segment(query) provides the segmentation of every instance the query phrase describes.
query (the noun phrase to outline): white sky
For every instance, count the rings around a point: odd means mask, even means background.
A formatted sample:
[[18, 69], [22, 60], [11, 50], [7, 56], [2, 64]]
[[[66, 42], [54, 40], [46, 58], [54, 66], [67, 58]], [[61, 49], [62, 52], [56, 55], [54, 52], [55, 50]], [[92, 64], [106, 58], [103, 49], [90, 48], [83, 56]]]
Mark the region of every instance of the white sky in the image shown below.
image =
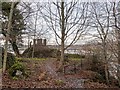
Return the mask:
[[[16, 2], [17, 1], [30, 2], [49, 2], [60, 1], [62, 0], [0, 0], [3, 2], [8, 2], [12, 1]], [[85, 2], [116, 2], [114, 1], [118, 2], [120, 0], [76, 0], [74, 1]], [[69, 2], [72, 1], [72, 0], [63, 0], [68, 2], [69, 1]]]
[[[92, 40], [96, 37], [93, 37], [89, 35], [88, 35], [84, 37], [79, 40], [76, 44], [84, 44], [88, 41]], [[114, 1], [120, 1], [118, 0], [77, 0], [81, 2], [81, 1], [84, 2], [101, 2]], [[23, 0], [21, 1], [28, 2], [46, 2], [51, 1], [51, 2], [56, 0]], [[48, 38], [49, 38], [48, 44], [55, 44], [56, 40], [55, 42], [55, 38], [52, 38], [55, 36], [51, 34]], [[24, 39], [24, 44], [27, 44], [28, 43], [27, 39]], [[38, 24], [37, 28], [39, 28], [39, 23], [41, 26], [41, 22], [37, 21], [39, 22], [37, 22]], [[44, 27], [47, 27], [44, 25], [46, 24], [42, 22], [43, 25], [43, 29], [46, 29]], [[95, 34], [96, 33], [94, 29], [93, 31], [91, 32]], [[1, 41], [1, 44], [3, 44], [3, 41]], [[8, 0], [2, 0], [5, 1], [10, 1]], [[66, 1], [70, 1], [72, 0], [68, 0]], [[59, 1], [61, 0], [57, 0]], [[43, 37], [44, 39], [44, 36]], [[72, 37], [71, 36], [71, 38], [72, 38]], [[32, 42], [32, 39], [31, 40]], [[69, 42], [69, 41], [68, 40], [68, 42]]]

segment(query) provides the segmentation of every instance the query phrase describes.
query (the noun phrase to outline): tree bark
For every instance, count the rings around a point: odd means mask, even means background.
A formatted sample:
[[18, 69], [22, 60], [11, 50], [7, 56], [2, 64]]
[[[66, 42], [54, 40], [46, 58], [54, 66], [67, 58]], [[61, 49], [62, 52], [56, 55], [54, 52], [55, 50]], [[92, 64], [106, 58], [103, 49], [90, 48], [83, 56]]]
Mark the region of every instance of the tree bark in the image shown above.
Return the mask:
[[32, 58], [34, 58], [35, 49], [35, 45], [36, 39], [35, 41], [36, 37], [36, 32], [37, 22], [37, 18], [38, 12], [37, 10], [35, 17], [35, 24], [34, 35], [33, 48], [32, 54]]
[[117, 71], [118, 73], [117, 72], [119, 86], [120, 88], [120, 31], [118, 31], [118, 67]]
[[34, 58], [35, 46], [35, 37], [33, 41], [32, 53], [32, 58]]
[[[107, 55], [107, 51], [105, 50], [107, 50], [106, 43], [105, 41], [107, 40], [103, 40], [103, 51], [105, 63], [105, 74], [107, 85], [109, 85], [109, 78], [108, 65]], [[105, 39], [105, 38], [104, 37], [104, 39]]]
[[[118, 46], [117, 44], [118, 54], [118, 59], [117, 57], [118, 61], [118, 65], [117, 69], [118, 83], [120, 88], [120, 23], [118, 23], [119, 19], [120, 19], [120, 15], [117, 16], [116, 11], [116, 6], [115, 8], [116, 3], [114, 1], [113, 12], [114, 19], [115, 21], [114, 20], [115, 26], [117, 33], [118, 37], [117, 35], [117, 40]], [[117, 10], [119, 14], [120, 12], [120, 5], [119, 7], [120, 3], [120, 2], [118, 2], [118, 5]]]
[[16, 42], [17, 41], [10, 41], [12, 46], [13, 50], [17, 57], [20, 57], [21, 56], [17, 45]]
[[5, 72], [6, 68], [7, 56], [8, 44], [10, 31], [12, 19], [14, 6], [14, 2], [12, 2], [11, 8], [9, 16], [8, 27], [6, 35], [5, 47], [4, 54], [3, 67], [3, 74]]
[[61, 57], [59, 67], [58, 69], [61, 71], [63, 71], [63, 70], [64, 66], [63, 68], [64, 60], [64, 40], [65, 34], [64, 21], [64, 4], [63, 0], [61, 0], [61, 36], [62, 34], [61, 41]]
[[[11, 43], [13, 50], [17, 57], [21, 56], [19, 52], [18, 46], [17, 45], [16, 40], [11, 38], [11, 41], [9, 37], [9, 42]], [[6, 36], [6, 35], [3, 31], [2, 33], [4, 36], [5, 38]]]

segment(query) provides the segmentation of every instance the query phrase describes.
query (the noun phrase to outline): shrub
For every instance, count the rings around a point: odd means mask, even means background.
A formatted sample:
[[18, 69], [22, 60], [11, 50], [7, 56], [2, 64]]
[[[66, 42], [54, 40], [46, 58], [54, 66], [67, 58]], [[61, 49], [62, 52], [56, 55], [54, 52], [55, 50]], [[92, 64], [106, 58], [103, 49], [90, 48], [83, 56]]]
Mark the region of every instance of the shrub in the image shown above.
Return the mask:
[[64, 61], [67, 62], [69, 61], [68, 56], [69, 55], [65, 55], [64, 57]]
[[26, 57], [31, 57], [32, 56], [32, 52], [33, 48], [28, 48], [23, 52], [23, 56]]
[[110, 85], [117, 86], [119, 86], [118, 80], [116, 79], [112, 76], [110, 76], [109, 79]]
[[9, 72], [10, 76], [15, 77], [16, 75], [17, 70], [21, 71], [22, 73], [22, 75], [26, 75], [25, 72], [25, 67], [21, 64], [23, 63], [18, 62], [14, 64], [9, 70]]
[[65, 54], [70, 58], [85, 58], [85, 55], [73, 54]]
[[102, 82], [100, 83], [105, 82], [105, 80], [102, 75], [96, 72], [95, 72], [92, 79], [94, 82]]
[[[95, 72], [96, 72], [101, 75], [101, 81], [104, 82], [105, 80], [105, 68], [104, 70], [105, 66], [104, 63], [99, 59], [99, 55], [93, 55], [92, 57], [91, 70]], [[94, 77], [97, 79], [98, 78], [100, 82], [100, 80], [99, 75], [96, 75], [99, 77]], [[103, 79], [104, 79], [104, 80], [103, 81]]]
[[97, 72], [103, 76], [104, 77], [105, 77], [105, 73], [104, 69], [105, 67], [103, 62], [97, 59], [97, 56], [93, 56], [92, 63], [92, 65], [91, 70]]
[[[9, 69], [15, 62], [16, 61], [15, 56], [11, 53], [7, 53], [7, 63], [6, 61], [7, 65], [6, 63], [6, 69]], [[2, 63], [3, 65], [4, 53], [4, 48], [2, 48]]]
[[60, 58], [61, 52], [59, 50], [55, 49], [50, 49], [51, 53], [51, 57], [58, 58]]
[[7, 69], [8, 69], [14, 64], [16, 60], [14, 55], [10, 53], [8, 53], [7, 62]]
[[18, 77], [15, 76], [11, 79], [15, 80], [18, 80]]

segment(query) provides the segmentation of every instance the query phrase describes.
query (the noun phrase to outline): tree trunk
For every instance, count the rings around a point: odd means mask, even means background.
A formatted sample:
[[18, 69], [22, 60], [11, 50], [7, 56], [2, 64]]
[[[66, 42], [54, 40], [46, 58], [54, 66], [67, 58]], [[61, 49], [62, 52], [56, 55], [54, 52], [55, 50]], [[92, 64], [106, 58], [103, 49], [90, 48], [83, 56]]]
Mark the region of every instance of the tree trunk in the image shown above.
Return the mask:
[[36, 13], [35, 20], [35, 24], [34, 35], [33, 48], [32, 54], [32, 58], [34, 58], [35, 48], [35, 43], [36, 45], [35, 41], [36, 42], [35, 38], [36, 40], [36, 32], [37, 22], [38, 10]]
[[59, 68], [59, 71], [63, 71], [64, 67], [63, 68], [64, 60], [64, 40], [65, 34], [64, 21], [64, 4], [63, 0], [61, 0], [61, 17], [62, 15], [61, 20], [61, 33], [62, 37], [61, 38], [61, 57], [59, 66], [58, 70]]
[[118, 31], [118, 72], [117, 70], [118, 74], [117, 72], [119, 86], [120, 88], [120, 31]]
[[[118, 65], [117, 70], [118, 82], [120, 88], [120, 23], [119, 24], [118, 22], [119, 20], [120, 21], [120, 15], [118, 15], [118, 17], [115, 16], [115, 14], [116, 16], [115, 11], [114, 12], [115, 20], [115, 25], [117, 29], [118, 38], [117, 36], [118, 43], [118, 47], [117, 45], [118, 51]], [[120, 2], [119, 0], [117, 9], [118, 13], [120, 13]], [[114, 4], [114, 9], [112, 9], [115, 10], [115, 3]], [[118, 21], [117, 21], [117, 17], [118, 19]], [[117, 26], [117, 22], [118, 23], [118, 24]]]
[[12, 2], [11, 8], [9, 16], [8, 26], [6, 36], [5, 47], [4, 54], [3, 67], [3, 74], [5, 72], [6, 68], [7, 56], [7, 52], [8, 46], [9, 36], [11, 25], [13, 13], [14, 6], [14, 2]]
[[[15, 55], [19, 57], [20, 56], [21, 56], [19, 52], [18, 45], [17, 47], [15, 36], [14, 39], [12, 37], [11, 40], [8, 38], [10, 40], [7, 40], [11, 43], [14, 53], [17, 54]], [[3, 37], [6, 37], [6, 34], [5, 33], [1, 33], [5, 36]]]
[[[116, 16], [117, 14], [116, 13], [116, 9], [115, 5], [116, 3], [114, 1], [113, 11], [114, 21], [116, 29], [117, 37], [117, 42], [118, 46], [117, 44], [118, 54], [117, 52], [118, 56], [117, 58], [118, 62], [117, 73], [119, 88], [120, 86], [120, 23], [117, 22], [120, 20], [120, 15]], [[118, 3], [117, 12], [120, 13], [120, 5], [119, 7], [120, 3], [119, 1]]]
[[11, 42], [13, 50], [17, 57], [20, 57], [21, 56], [19, 52], [18, 46], [17, 46], [16, 42]]
[[105, 74], [107, 85], [109, 85], [109, 75], [108, 68], [108, 64], [105, 64]]
[[34, 58], [35, 46], [35, 36], [33, 42], [33, 48], [32, 46], [33, 49], [32, 54], [32, 58]]
[[105, 63], [105, 75], [107, 84], [109, 85], [109, 78], [108, 65], [107, 55], [107, 51], [106, 42], [105, 41], [107, 40], [103, 40], [103, 51]]

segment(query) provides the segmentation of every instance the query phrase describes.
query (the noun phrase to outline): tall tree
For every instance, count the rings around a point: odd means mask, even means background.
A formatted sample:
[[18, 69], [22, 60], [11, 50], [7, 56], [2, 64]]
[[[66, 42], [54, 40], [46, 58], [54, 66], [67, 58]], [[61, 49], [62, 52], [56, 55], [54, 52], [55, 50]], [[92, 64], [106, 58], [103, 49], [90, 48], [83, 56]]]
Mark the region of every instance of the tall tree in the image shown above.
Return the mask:
[[[117, 43], [118, 53], [118, 70], [117, 73], [118, 71], [117, 75], [118, 73], [117, 77], [118, 75], [118, 80], [119, 86], [120, 88], [120, 14], [119, 16], [120, 12], [120, 2], [117, 3], [117, 4], [114, 2], [113, 9], [114, 25], [115, 29], [116, 27], [117, 37], [117, 41], [118, 45]], [[116, 8], [116, 6], [118, 3], [118, 6]]]
[[37, 4], [39, 4], [39, 3], [35, 4], [37, 5], [37, 9], [38, 9], [36, 12], [35, 17], [35, 21], [34, 34], [34, 38], [33, 45], [32, 58], [34, 58], [35, 46], [35, 44], [36, 40], [35, 42], [36, 36], [37, 23], [38, 17], [37, 19], [38, 13], [38, 11], [39, 9]]
[[64, 0], [61, 0], [61, 2], [48, 2], [48, 3], [45, 8], [41, 11], [42, 14], [44, 19], [45, 19], [47, 26], [48, 24], [49, 29], [54, 31], [54, 34], [56, 38], [56, 42], [61, 46], [60, 51], [61, 49], [61, 57], [60, 61], [59, 70], [62, 70], [63, 69], [64, 59], [64, 51], [69, 47], [78, 41], [80, 37], [81, 37], [84, 32], [85, 34], [85, 24], [87, 20], [87, 3], [79, 3], [73, 0], [70, 2], [64, 2]]
[[[92, 23], [91, 23], [94, 28], [96, 28], [97, 32], [98, 32], [98, 36], [97, 36], [100, 40], [102, 44], [102, 47], [103, 55], [102, 55], [104, 60], [105, 66], [105, 75], [107, 83], [108, 84], [109, 84], [109, 80], [108, 65], [108, 53], [107, 49], [108, 51], [107, 46], [107, 39], [110, 29], [110, 17], [111, 19], [110, 14], [111, 10], [112, 12], [111, 4], [105, 3], [92, 3], [91, 8], [92, 6], [92, 10], [89, 12], [92, 12], [91, 16], [92, 15], [91, 21], [92, 19]], [[104, 7], [101, 7], [102, 6]]]
[[9, 20], [8, 18], [9, 22], [8, 20], [8, 25], [6, 33], [6, 37], [5, 46], [4, 54], [3, 67], [3, 73], [4, 73], [6, 69], [7, 55], [7, 51], [9, 38], [9, 35], [11, 27], [12, 19], [14, 6], [14, 2], [12, 2], [12, 3], [9, 15]]
[[[22, 33], [22, 30], [26, 29], [25, 28], [25, 26], [22, 14], [20, 14], [20, 10], [17, 8], [18, 2], [16, 2], [14, 6], [13, 17], [13, 19], [11, 25], [12, 26], [9, 34], [10, 39], [9, 37], [9, 42], [11, 43], [13, 50], [17, 56], [21, 56], [20, 55], [17, 43], [18, 37], [20, 37]], [[2, 26], [2, 34], [6, 37], [8, 21], [9, 14], [10, 12], [11, 2], [2, 2], [2, 13], [3, 11], [2, 15], [3, 13], [2, 17], [3, 21]]]

